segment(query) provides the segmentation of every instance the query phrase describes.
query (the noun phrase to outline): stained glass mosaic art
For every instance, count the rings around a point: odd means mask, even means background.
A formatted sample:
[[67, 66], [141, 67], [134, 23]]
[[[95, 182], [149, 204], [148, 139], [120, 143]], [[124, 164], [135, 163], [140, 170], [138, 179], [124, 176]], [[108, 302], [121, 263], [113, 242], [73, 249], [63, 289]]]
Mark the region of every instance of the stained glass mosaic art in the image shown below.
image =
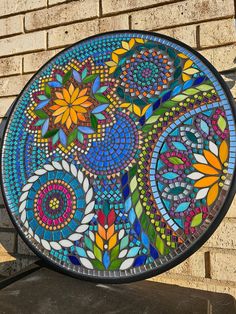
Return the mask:
[[19, 96], [11, 111], [5, 130], [1, 156], [1, 177], [5, 202], [11, 217], [20, 234], [33, 251], [51, 264], [72, 275], [93, 280], [117, 282], [146, 278], [160, 273], [178, 264], [199, 248], [209, 238], [224, 216], [232, 200], [235, 162], [235, 120], [231, 96], [219, 74], [204, 58], [185, 45], [165, 36], [144, 32], [121, 31], [103, 34], [86, 39], [61, 52], [45, 65], [30, 81]]

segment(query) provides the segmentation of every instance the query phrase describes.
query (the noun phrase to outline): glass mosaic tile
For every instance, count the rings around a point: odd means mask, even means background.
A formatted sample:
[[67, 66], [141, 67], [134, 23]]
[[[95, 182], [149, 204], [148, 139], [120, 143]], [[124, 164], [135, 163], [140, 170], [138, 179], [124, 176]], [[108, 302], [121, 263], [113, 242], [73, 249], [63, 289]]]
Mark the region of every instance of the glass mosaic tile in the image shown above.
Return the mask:
[[232, 97], [225, 83], [210, 63], [189, 47], [171, 38], [149, 32], [119, 31], [90, 37], [62, 51], [41, 68], [25, 87], [12, 108], [4, 134], [1, 156], [1, 177], [5, 202], [11, 217], [21, 236], [34, 252], [51, 264], [72, 275], [92, 280], [111, 282], [133, 281], [162, 273], [180, 263], [201, 246], [214, 231], [226, 213], [232, 200], [235, 163], [235, 115]]

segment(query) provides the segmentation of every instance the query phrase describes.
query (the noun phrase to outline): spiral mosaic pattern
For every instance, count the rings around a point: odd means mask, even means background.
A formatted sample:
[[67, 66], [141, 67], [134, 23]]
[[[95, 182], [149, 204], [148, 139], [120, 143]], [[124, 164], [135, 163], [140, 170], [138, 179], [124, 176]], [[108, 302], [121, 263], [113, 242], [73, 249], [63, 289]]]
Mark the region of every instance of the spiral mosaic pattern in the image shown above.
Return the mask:
[[164, 36], [143, 32], [111, 32], [84, 40], [57, 55], [35, 75], [18, 98], [9, 117], [5, 132], [2, 150], [2, 183], [6, 205], [11, 216], [23, 238], [38, 255], [72, 275], [103, 281], [129, 281], [159, 274], [181, 262], [200, 246], [215, 229], [226, 212], [233, 197], [231, 187], [234, 183], [234, 176], [236, 147], [235, 121], [230, 94], [216, 71], [199, 55], [185, 45]]
[[160, 94], [162, 90], [167, 88], [170, 81], [173, 80], [173, 70], [172, 66], [173, 62], [171, 61], [170, 57], [160, 51], [156, 51], [155, 49], [150, 49], [146, 50], [142, 50], [138, 53], [134, 53], [131, 58], [126, 60], [125, 66], [122, 67], [122, 74], [120, 75], [121, 81], [121, 86], [125, 86], [125, 92], [129, 94], [133, 97], [144, 98], [149, 98], [154, 96]]

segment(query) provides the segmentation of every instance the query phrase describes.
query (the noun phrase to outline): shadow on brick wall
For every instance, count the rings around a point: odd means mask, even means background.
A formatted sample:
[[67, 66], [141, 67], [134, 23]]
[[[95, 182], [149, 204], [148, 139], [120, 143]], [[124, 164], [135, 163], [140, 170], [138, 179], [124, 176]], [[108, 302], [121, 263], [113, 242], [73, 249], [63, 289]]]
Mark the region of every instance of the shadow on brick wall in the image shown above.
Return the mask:
[[[35, 256], [22, 240], [18, 234], [16, 230], [11, 221], [6, 208], [5, 207], [1, 190], [0, 191], [0, 278], [8, 276], [13, 274], [19, 271], [37, 260]], [[3, 134], [6, 125], [7, 119], [10, 113], [11, 109], [14, 105], [13, 103], [5, 115], [2, 119], [0, 126], [0, 145], [2, 145]]]

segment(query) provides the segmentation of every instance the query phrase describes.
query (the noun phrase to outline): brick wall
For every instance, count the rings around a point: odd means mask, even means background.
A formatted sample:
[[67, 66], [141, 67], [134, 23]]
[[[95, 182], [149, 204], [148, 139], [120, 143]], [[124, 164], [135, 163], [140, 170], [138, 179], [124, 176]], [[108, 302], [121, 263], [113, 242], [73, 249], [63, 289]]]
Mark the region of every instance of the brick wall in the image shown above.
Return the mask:
[[[25, 84], [39, 67], [63, 48], [83, 38], [102, 32], [123, 29], [131, 29], [150, 30], [171, 36], [184, 42], [199, 51], [220, 71], [227, 82], [236, 99], [236, 55], [235, 0], [79, 0], [75, 1], [67, 0], [0, 0], [0, 118], [4, 119], [7, 110]], [[213, 236], [200, 250], [179, 266], [151, 280], [159, 281], [221, 292], [226, 292], [236, 296], [236, 198], [227, 215]], [[0, 205], [0, 274], [7, 274], [19, 269], [36, 259], [16, 234], [3, 205]]]

